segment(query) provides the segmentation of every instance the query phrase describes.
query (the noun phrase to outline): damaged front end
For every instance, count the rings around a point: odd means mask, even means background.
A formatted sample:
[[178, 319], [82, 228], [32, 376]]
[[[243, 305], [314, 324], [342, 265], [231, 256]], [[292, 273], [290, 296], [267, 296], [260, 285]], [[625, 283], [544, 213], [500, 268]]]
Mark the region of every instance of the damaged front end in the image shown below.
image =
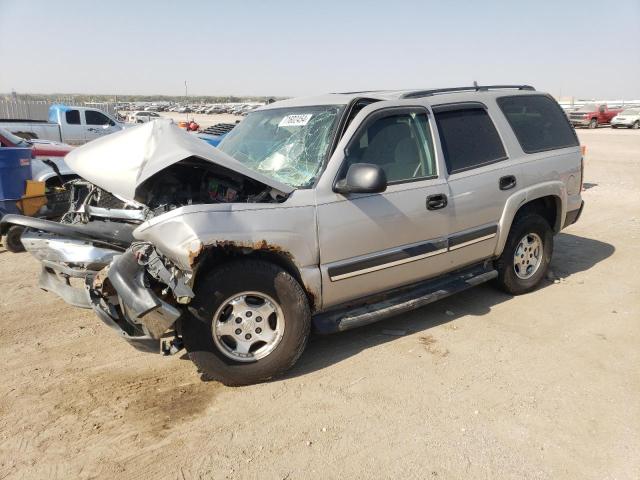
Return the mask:
[[[40, 261], [42, 266], [38, 284], [41, 289], [57, 294], [68, 303], [78, 307], [92, 309], [103, 322], [118, 332], [120, 336], [138, 349], [149, 352], [158, 352], [161, 338], [175, 337], [175, 323], [195, 294], [188, 284], [191, 278], [173, 266], [167, 258], [160, 255], [150, 243], [136, 242], [125, 248], [126, 240], [118, 240], [105, 235], [100, 240], [93, 221], [83, 225], [67, 225], [22, 217], [9, 216], [3, 220], [29, 227], [22, 237], [24, 248]], [[173, 345], [169, 344], [162, 349], [167, 352]]]
[[[65, 161], [84, 178], [69, 185], [72, 192], [69, 210], [60, 223], [16, 215], [6, 215], [1, 222], [26, 228], [21, 240], [26, 250], [42, 263], [39, 288], [56, 294], [74, 306], [93, 309], [99, 318], [140, 351], [158, 352], [173, 353], [180, 349], [179, 320], [194, 297], [193, 286], [195, 271], [193, 260], [185, 263], [173, 250], [181, 247], [171, 240], [171, 234], [162, 233], [152, 241], [143, 234], [150, 221], [158, 221], [167, 216], [177, 217], [179, 209], [199, 208], [205, 205], [218, 204], [225, 211], [233, 204], [281, 203], [293, 189], [250, 170], [199, 140], [166, 123], [153, 122], [96, 141], [74, 150]], [[192, 232], [186, 221], [179, 220], [180, 226], [173, 230]]]
[[[182, 314], [184, 305], [188, 304], [194, 296], [192, 289], [187, 285], [189, 278], [170, 264], [166, 258], [161, 257], [151, 244], [138, 243], [124, 253], [115, 257], [113, 261], [94, 276], [86, 279], [86, 288], [94, 311], [106, 324], [119, 331], [124, 338], [139, 349], [146, 351], [158, 351], [158, 340], [165, 337], [177, 337], [174, 326]], [[163, 351], [167, 352], [163, 345]]]

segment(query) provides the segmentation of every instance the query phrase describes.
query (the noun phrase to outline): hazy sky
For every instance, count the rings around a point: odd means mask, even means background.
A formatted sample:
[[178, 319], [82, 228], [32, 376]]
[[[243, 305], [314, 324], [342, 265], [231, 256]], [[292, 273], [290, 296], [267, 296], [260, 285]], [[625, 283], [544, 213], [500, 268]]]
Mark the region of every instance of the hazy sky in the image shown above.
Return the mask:
[[47, 93], [182, 94], [187, 79], [190, 93], [206, 95], [241, 94], [294, 96], [336, 91], [470, 85], [474, 79], [481, 83], [527, 83], [556, 95], [583, 97], [640, 98], [640, 0], [437, 1], [371, 0], [359, 2], [343, 0], [248, 1], [36, 0], [0, 0], [0, 92]]

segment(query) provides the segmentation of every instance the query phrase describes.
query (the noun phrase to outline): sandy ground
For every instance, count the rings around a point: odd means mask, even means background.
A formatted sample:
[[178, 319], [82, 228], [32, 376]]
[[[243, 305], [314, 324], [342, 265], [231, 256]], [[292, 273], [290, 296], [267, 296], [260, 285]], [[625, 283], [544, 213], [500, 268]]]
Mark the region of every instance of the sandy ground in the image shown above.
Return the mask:
[[143, 478], [195, 479], [203, 478], [307, 479], [311, 478], [522, 479], [634, 479], [640, 478], [640, 264], [637, 249], [640, 238], [640, 131], [580, 130], [581, 142], [587, 145], [585, 211], [581, 221], [558, 236], [552, 266], [554, 277], [533, 293], [515, 299], [484, 285], [407, 315], [340, 335], [313, 338], [300, 362], [286, 378], [260, 385], [235, 389], [201, 381], [191, 362], [177, 356], [167, 358], [139, 353], [114, 336], [91, 312], [76, 309], [35, 287], [38, 265], [28, 254], [13, 255], [0, 249], [0, 349], [4, 365], [0, 373], [0, 479]]

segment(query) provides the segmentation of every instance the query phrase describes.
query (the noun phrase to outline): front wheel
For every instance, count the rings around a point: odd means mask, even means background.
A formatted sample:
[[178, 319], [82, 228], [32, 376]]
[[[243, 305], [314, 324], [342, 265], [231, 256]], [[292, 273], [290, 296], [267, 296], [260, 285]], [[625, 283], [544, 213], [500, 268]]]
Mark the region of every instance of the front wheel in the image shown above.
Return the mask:
[[636, 121], [632, 124], [631, 128], [634, 129], [639, 129], [640, 127], [640, 121]]
[[537, 213], [529, 213], [516, 218], [511, 228], [502, 254], [495, 263], [498, 274], [497, 283], [500, 288], [508, 293], [515, 295], [526, 293], [536, 288], [545, 275], [551, 260], [553, 249], [553, 233], [546, 219]]
[[195, 288], [196, 295], [189, 309], [191, 316], [182, 322], [182, 332], [184, 343], [190, 358], [206, 378], [217, 380], [229, 386], [237, 386], [262, 382], [282, 374], [294, 365], [304, 350], [310, 332], [311, 316], [307, 298], [299, 283], [288, 272], [273, 264], [256, 260], [239, 260], [224, 264], [207, 275]]
[[25, 227], [14, 225], [8, 229], [4, 242], [5, 248], [9, 251], [13, 253], [18, 253], [26, 251], [21, 241], [21, 237]]
[[593, 129], [597, 128], [598, 123], [596, 118], [595, 120], [595, 118], [590, 120], [588, 127], [589, 129]]

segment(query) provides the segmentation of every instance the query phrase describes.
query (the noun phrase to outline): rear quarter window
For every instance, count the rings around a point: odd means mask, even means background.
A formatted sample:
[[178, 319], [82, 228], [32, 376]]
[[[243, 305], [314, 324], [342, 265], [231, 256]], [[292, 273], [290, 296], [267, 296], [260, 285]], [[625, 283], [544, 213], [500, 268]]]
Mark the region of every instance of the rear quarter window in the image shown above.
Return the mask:
[[522, 148], [525, 153], [532, 153], [575, 146], [580, 145], [574, 131], [561, 108], [553, 99], [542, 95], [505, 96], [497, 99], [498, 104], [515, 134]]

